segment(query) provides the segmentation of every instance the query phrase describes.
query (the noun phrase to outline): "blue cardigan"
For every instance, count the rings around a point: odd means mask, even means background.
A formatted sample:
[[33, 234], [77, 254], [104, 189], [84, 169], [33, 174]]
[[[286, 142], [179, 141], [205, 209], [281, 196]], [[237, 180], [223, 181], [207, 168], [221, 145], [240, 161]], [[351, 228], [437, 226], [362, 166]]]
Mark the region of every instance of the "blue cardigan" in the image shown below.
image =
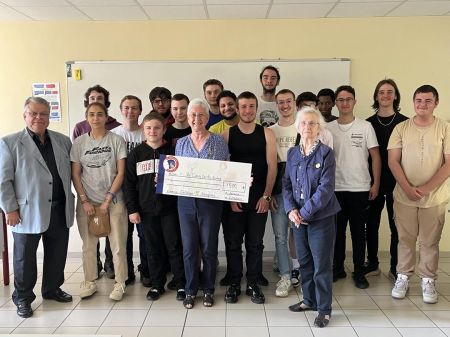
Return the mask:
[[294, 209], [298, 209], [302, 218], [309, 222], [322, 219], [335, 214], [341, 209], [334, 192], [335, 188], [335, 170], [336, 164], [332, 149], [326, 145], [319, 143], [312, 153], [305, 157], [300, 152], [299, 146], [295, 146], [288, 151], [285, 173], [282, 182], [283, 187], [282, 191], [285, 209], [287, 214]]

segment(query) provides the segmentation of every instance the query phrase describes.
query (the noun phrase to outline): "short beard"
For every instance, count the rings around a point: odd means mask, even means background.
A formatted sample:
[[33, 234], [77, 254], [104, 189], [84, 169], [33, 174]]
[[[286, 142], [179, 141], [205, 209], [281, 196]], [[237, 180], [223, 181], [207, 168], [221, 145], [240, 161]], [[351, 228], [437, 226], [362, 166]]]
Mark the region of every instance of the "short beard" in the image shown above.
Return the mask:
[[275, 87], [272, 89], [268, 89], [263, 86], [263, 94], [267, 94], [274, 95], [276, 91], [276, 87]]
[[223, 119], [228, 121], [232, 120], [236, 117], [237, 113], [234, 113], [234, 114], [230, 116], [226, 116], [222, 115]]

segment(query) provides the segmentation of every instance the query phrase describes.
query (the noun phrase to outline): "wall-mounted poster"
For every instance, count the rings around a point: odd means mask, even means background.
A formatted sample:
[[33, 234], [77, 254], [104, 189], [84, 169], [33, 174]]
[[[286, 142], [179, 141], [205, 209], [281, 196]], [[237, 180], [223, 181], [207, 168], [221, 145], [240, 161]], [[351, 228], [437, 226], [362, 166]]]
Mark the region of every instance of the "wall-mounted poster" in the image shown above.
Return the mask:
[[32, 88], [32, 96], [38, 96], [43, 98], [47, 100], [50, 104], [50, 122], [61, 122], [61, 101], [60, 96], [59, 83], [33, 83]]

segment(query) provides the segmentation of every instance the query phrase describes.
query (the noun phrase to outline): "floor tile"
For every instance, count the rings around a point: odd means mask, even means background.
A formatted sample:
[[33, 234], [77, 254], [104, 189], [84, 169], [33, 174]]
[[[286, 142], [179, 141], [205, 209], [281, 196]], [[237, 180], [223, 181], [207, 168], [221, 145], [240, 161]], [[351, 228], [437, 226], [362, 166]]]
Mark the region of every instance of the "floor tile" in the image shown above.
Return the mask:
[[46, 328], [53, 327], [55, 328], [61, 325], [61, 324], [67, 317], [72, 312], [69, 310], [60, 310], [54, 309], [56, 310], [52, 310], [40, 311], [38, 310], [34, 311], [33, 316], [27, 319], [21, 323], [20, 327], [28, 328], [33, 327], [39, 327]]
[[269, 331], [270, 337], [300, 337], [298, 336], [305, 337], [313, 337], [312, 333], [311, 328], [307, 327], [279, 327], [271, 326], [270, 328], [269, 326]]
[[43, 300], [41, 304], [36, 309], [37, 311], [41, 311], [64, 310], [71, 310], [75, 308], [81, 300], [78, 296], [74, 296], [72, 302], [65, 303], [61, 303], [53, 300]]
[[251, 336], [264, 337], [269, 337], [269, 332], [267, 327], [235, 327], [227, 326], [226, 329], [226, 337], [247, 337]]
[[113, 304], [112, 310], [134, 309], [148, 310], [152, 305], [153, 302], [146, 299], [145, 297], [141, 296], [125, 296], [122, 301], [118, 301]]
[[296, 292], [291, 292], [288, 297], [281, 298], [274, 295], [266, 295], [266, 301], [264, 304], [265, 309], [274, 309], [287, 310], [290, 305], [297, 303], [300, 301], [300, 297], [298, 296]]
[[94, 326], [101, 326], [101, 325], [105, 319], [109, 312], [109, 310], [97, 310], [74, 310], [66, 319], [62, 324], [62, 326], [87, 326], [85, 327]]
[[358, 337], [354, 329], [350, 327], [331, 327], [329, 326], [325, 328], [317, 328], [313, 327], [312, 330], [314, 336], [317, 337]]
[[47, 327], [30, 327], [26, 328], [22, 327], [18, 327], [11, 333], [14, 334], [18, 334], [29, 335], [33, 334], [50, 335], [54, 333], [55, 329], [53, 326], [53, 328]]
[[446, 327], [446, 328], [450, 327], [450, 311], [424, 311], [422, 312], [429, 317], [438, 327]]
[[[143, 325], [144, 326], [184, 326], [187, 314], [187, 310], [183, 309], [163, 310], [155, 309], [151, 308], [148, 313]], [[194, 308], [190, 310], [195, 310]]]
[[229, 310], [259, 310], [264, 311], [265, 305], [266, 304], [256, 304], [252, 302], [251, 301], [250, 297], [245, 294], [245, 289], [239, 298], [237, 303], [231, 303], [226, 305], [226, 309]]
[[133, 327], [141, 327], [147, 315], [148, 310], [111, 310], [106, 318], [102, 324], [102, 326], [107, 326], [112, 327], [119, 326], [124, 327], [128, 326]]
[[97, 334], [98, 335], [110, 334], [111, 335], [119, 335], [122, 337], [136, 337], [139, 335], [141, 327], [121, 326], [103, 326], [98, 329]]
[[0, 330], [0, 334], [9, 334], [15, 329], [13, 328], [7, 328], [1, 327]]
[[423, 300], [422, 296], [409, 296], [409, 298], [420, 310], [425, 311], [442, 310], [446, 310], [450, 311], [450, 303], [447, 298], [443, 296], [439, 296], [438, 301], [438, 303], [432, 304], [428, 304], [423, 302]]
[[264, 310], [227, 310], [226, 317], [226, 327], [233, 326], [249, 326], [253, 327], [260, 326], [267, 326], [266, 316]]
[[[398, 328], [398, 329], [402, 335], [402, 336], [411, 337], [425, 337], [423, 336], [430, 337], [446, 337], [446, 334], [438, 328]], [[382, 336], [385, 337], [387, 336]]]
[[210, 336], [219, 337], [225, 337], [225, 328], [224, 326], [220, 327], [200, 327], [186, 326], [183, 331], [183, 337], [212, 337]]
[[392, 285], [391, 283], [379, 283], [375, 284], [371, 283], [370, 284], [369, 288], [365, 289], [366, 293], [370, 295], [391, 295]]
[[152, 326], [154, 327], [149, 327], [143, 326], [145, 327], [142, 327], [138, 337], [181, 337], [182, 335], [183, 328], [182, 326], [176, 327], [170, 326], [172, 327], [160, 327]]
[[[110, 299], [109, 296], [105, 296], [97, 294], [95, 294], [92, 296], [87, 298], [81, 299], [76, 307], [77, 311], [79, 309], [83, 310], [92, 309], [100, 309], [109, 310], [113, 308], [113, 307], [117, 302], [113, 300]], [[122, 301], [126, 300], [125, 296]]]
[[368, 296], [356, 296], [342, 295], [339, 295], [335, 296], [338, 303], [342, 309], [378, 309], [378, 308], [375, 302]]
[[54, 333], [56, 334], [79, 335], [88, 335], [97, 333], [98, 327], [67, 327], [61, 326], [56, 329]]
[[[402, 336], [396, 328], [392, 327], [354, 327], [355, 330], [358, 336], [363, 337], [402, 337]], [[412, 336], [406, 335], [410, 337]], [[426, 336], [429, 337], [431, 336]]]
[[407, 311], [406, 313], [400, 310], [383, 310], [384, 313], [389, 319], [395, 327], [436, 327], [434, 323], [422, 312], [419, 310], [414, 311], [412, 310]]
[[[187, 317], [185, 326], [198, 327], [204, 327], [225, 326], [225, 322], [226, 312], [225, 310], [187, 310]], [[183, 335], [184, 337], [184, 332]]]
[[380, 296], [376, 295], [378, 296], [371, 296], [372, 299], [377, 305], [380, 309], [385, 310], [383, 309], [400, 310], [404, 311], [407, 310], [416, 310], [418, 309], [416, 305], [407, 297], [403, 299], [394, 299], [391, 295], [385, 296]]
[[9, 328], [9, 327], [13, 328], [17, 327], [20, 323], [24, 321], [25, 319], [18, 316], [15, 310], [0, 310], [0, 327], [3, 328]]
[[286, 310], [266, 310], [266, 314], [268, 326], [288, 327], [295, 326], [309, 326], [309, 324], [304, 313], [304, 312], [297, 313]]
[[393, 327], [392, 323], [389, 320], [381, 310], [344, 310], [344, 312], [353, 327], [359, 326], [360, 327]]

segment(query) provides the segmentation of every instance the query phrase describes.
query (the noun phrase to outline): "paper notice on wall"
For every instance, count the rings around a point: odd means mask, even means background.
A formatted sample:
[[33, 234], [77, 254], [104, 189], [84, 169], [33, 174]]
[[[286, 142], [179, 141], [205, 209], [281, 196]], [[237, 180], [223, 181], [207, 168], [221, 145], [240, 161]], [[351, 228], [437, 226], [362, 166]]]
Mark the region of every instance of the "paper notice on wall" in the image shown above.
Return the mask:
[[61, 122], [61, 103], [60, 94], [59, 83], [33, 83], [32, 88], [32, 96], [36, 96], [41, 97], [47, 100], [50, 104], [50, 121], [55, 122]]

